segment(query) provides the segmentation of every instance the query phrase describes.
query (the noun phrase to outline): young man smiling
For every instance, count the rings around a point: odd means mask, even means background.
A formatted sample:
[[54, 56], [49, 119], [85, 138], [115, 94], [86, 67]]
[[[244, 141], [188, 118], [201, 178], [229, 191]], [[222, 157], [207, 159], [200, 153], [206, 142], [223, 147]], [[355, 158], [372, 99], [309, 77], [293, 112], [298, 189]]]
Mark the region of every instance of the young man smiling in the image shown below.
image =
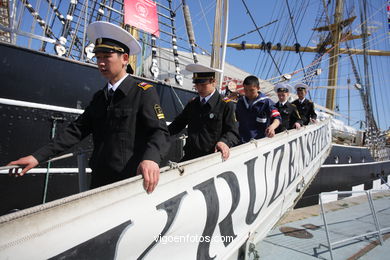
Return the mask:
[[234, 105], [228, 100], [224, 100], [215, 88], [215, 74], [218, 70], [198, 64], [190, 64], [185, 68], [189, 71], [193, 72], [193, 82], [197, 91], [199, 96], [188, 103], [184, 109], [168, 127], [171, 135], [179, 134], [188, 124], [188, 136], [184, 150], [185, 154], [181, 161], [193, 159], [205, 155], [220, 151], [224, 160], [228, 158], [230, 154], [230, 147], [235, 146], [238, 142], [238, 136], [237, 125], [234, 116]]
[[153, 85], [135, 79], [126, 72], [129, 60], [129, 55], [137, 54], [140, 50], [140, 45], [128, 32], [117, 26], [109, 23], [100, 21], [90, 24], [87, 30], [87, 34], [91, 42], [95, 42], [94, 50], [99, 71], [108, 81], [105, 87], [97, 92], [83, 114], [70, 124], [47, 145], [38, 150], [31, 155], [9, 163], [15, 165], [24, 165], [22, 170], [19, 174], [17, 169], [9, 172], [17, 176], [24, 175], [27, 171], [50, 158], [67, 150], [82, 140], [91, 133], [93, 137], [94, 149], [89, 162], [92, 172], [91, 188], [95, 188], [140, 174], [144, 176], [144, 187], [147, 192], [152, 192], [158, 183], [160, 171], [158, 165], [169, 149], [169, 135], [163, 113], [159, 103], [159, 98]]

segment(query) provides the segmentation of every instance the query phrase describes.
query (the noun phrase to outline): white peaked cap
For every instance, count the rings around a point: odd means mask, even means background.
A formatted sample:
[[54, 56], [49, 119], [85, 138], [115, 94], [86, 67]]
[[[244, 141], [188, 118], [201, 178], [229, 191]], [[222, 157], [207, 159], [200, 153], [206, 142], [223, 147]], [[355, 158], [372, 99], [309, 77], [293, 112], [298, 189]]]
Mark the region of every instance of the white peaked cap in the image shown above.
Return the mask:
[[209, 72], [222, 72], [222, 70], [213, 68], [196, 63], [192, 64], [188, 64], [186, 67], [186, 70], [192, 72], [196, 73]]
[[299, 83], [294, 86], [295, 90], [297, 90], [297, 88], [305, 88], [307, 90], [309, 88], [308, 85], [307, 85], [303, 83]]
[[291, 85], [284, 83], [279, 83], [274, 86], [274, 91], [277, 92], [278, 92], [278, 89], [283, 88], [288, 89], [289, 94], [290, 93], [292, 92], [292, 88]]
[[95, 43], [98, 38], [105, 38], [112, 39], [121, 43], [127, 46], [130, 50], [129, 55], [133, 55], [137, 54], [141, 51], [141, 47], [137, 40], [128, 32], [122, 28], [118, 26], [108, 22], [104, 21], [98, 21], [92, 23], [88, 25], [87, 32], [88, 39], [92, 42]]

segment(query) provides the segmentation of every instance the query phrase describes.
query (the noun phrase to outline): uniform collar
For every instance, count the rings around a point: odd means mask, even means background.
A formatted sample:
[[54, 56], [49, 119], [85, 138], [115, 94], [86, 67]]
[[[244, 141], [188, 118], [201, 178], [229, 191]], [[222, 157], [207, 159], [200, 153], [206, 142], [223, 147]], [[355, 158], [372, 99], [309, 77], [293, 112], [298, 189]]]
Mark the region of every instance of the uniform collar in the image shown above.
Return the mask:
[[137, 87], [137, 83], [135, 79], [131, 76], [129, 75], [128, 77], [124, 78], [124, 79], [118, 87], [117, 91], [118, 90], [119, 90], [125, 95], [127, 95], [129, 92], [131, 88]]
[[117, 91], [116, 90], [120, 85], [123, 81], [129, 74], [126, 73], [123, 77], [114, 84], [112, 85], [109, 81], [108, 84], [108, 90], [113, 89], [113, 91]]
[[216, 91], [214, 88], [214, 91], [212, 93], [205, 97], [200, 97], [200, 100], [205, 99], [206, 103], [207, 103]]
[[248, 97], [243, 96], [243, 100], [245, 105], [247, 109], [251, 106], [252, 106], [257, 103], [263, 100], [269, 98], [266, 95], [260, 92], [258, 92], [258, 95], [256, 99], [250, 104], [250, 101], [246, 98]]
[[286, 101], [282, 103], [281, 102], [277, 102], [283, 106], [285, 106], [287, 104], [288, 100], [286, 100]]
[[[218, 91], [216, 89], [211, 95], [207, 96], [206, 98], [207, 103], [205, 104], [209, 104], [211, 108], [215, 107], [217, 103], [218, 99], [220, 99], [220, 95]], [[199, 103], [201, 99], [201, 98], [200, 96]], [[208, 101], [207, 98], [207, 97], [208, 97]]]
[[301, 103], [301, 104], [307, 99], [303, 98], [302, 100], [298, 99], [299, 103]]

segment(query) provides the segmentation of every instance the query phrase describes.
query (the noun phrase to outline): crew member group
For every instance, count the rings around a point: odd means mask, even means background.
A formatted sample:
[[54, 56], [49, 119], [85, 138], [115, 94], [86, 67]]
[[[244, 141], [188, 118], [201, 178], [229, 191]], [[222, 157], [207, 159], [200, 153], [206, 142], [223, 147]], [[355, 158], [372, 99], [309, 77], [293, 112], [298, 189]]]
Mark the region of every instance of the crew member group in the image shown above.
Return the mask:
[[301, 83], [295, 86], [299, 98], [290, 104], [289, 99], [292, 86], [281, 83], [274, 87], [279, 99], [277, 104], [260, 91], [261, 87], [259, 80], [256, 76], [247, 76], [243, 82], [243, 95], [235, 95], [236, 99], [222, 96], [216, 88], [217, 74], [221, 70], [198, 64], [188, 64], [185, 69], [193, 73], [192, 80], [198, 96], [189, 102], [168, 127], [163, 110], [160, 104], [160, 99], [153, 83], [143, 81], [130, 75], [133, 71], [129, 64], [129, 57], [140, 52], [141, 46], [133, 36], [119, 26], [102, 21], [88, 25], [87, 34], [90, 41], [95, 43], [94, 51], [99, 71], [107, 81], [104, 87], [96, 92], [82, 114], [47, 144], [29, 155], [8, 163], [21, 166], [9, 171], [10, 175], [21, 176], [41, 163], [64, 152], [91, 135], [94, 147], [89, 163], [92, 170], [91, 188], [95, 188], [142, 174], [144, 190], [149, 193], [153, 192], [159, 182], [161, 161], [167, 156], [172, 141], [179, 134], [186, 132], [187, 137], [182, 161], [192, 160], [205, 155], [220, 152], [223, 160], [229, 160], [231, 148], [254, 139], [271, 138], [276, 134], [291, 129], [299, 129], [303, 126], [316, 122], [317, 117], [313, 102], [305, 98], [309, 86]]

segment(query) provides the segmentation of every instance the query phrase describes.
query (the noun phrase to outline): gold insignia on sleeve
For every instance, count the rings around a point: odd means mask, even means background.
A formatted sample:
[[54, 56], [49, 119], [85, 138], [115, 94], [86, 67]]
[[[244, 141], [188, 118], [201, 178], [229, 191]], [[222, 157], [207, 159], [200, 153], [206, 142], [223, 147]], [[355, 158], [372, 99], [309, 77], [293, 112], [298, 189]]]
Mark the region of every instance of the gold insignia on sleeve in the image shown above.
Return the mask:
[[142, 82], [138, 84], [138, 87], [143, 88], [141, 89], [146, 90], [152, 87], [153, 87], [153, 85], [145, 82]]
[[299, 119], [301, 119], [299, 112], [297, 110], [295, 111]]
[[162, 109], [159, 104], [155, 104], [154, 107], [155, 112], [158, 119], [165, 119], [164, 113], [163, 113]]
[[226, 97], [222, 99], [224, 100], [223, 101], [227, 103], [232, 101], [230, 98]]

